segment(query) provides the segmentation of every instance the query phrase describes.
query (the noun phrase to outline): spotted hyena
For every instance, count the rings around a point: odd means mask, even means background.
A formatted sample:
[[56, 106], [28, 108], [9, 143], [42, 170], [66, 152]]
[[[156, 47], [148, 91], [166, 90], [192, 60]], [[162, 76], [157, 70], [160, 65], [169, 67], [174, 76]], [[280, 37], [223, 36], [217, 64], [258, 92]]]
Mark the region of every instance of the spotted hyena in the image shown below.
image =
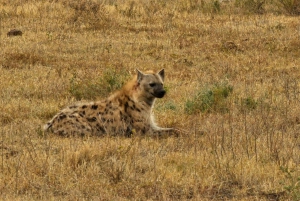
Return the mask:
[[174, 128], [162, 128], [157, 126], [152, 115], [152, 109], [156, 98], [163, 98], [166, 92], [163, 87], [164, 75], [164, 68], [157, 73], [151, 71], [144, 73], [138, 70], [136, 76], [124, 86], [121, 90], [114, 93], [106, 99], [100, 101], [85, 103], [80, 103], [69, 106], [62, 110], [51, 119], [44, 127], [45, 131], [49, 130], [56, 134], [65, 136], [76, 135], [102, 135], [106, 134], [117, 135], [124, 135], [129, 136], [134, 132], [144, 134], [149, 133], [151, 134], [164, 131], [170, 131]]

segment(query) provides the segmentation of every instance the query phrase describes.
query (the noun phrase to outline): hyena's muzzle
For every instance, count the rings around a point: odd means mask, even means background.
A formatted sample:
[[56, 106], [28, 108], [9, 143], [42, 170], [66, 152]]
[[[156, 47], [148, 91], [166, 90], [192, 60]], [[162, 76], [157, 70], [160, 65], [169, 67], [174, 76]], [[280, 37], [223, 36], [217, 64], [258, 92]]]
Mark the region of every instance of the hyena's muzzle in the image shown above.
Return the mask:
[[163, 87], [162, 85], [159, 85], [155, 87], [153, 95], [157, 98], [163, 98], [166, 93], [166, 92]]

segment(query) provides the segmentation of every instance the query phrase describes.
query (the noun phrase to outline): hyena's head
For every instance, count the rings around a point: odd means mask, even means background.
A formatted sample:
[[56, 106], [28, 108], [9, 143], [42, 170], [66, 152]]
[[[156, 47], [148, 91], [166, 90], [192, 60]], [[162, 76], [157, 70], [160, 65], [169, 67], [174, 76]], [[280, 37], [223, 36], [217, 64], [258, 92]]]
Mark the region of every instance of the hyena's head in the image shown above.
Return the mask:
[[143, 96], [144, 99], [146, 99], [145, 101], [151, 104], [155, 98], [162, 98], [165, 94], [166, 92], [163, 87], [164, 75], [164, 68], [157, 73], [150, 72], [144, 73], [140, 72], [142, 71], [137, 70], [137, 79], [138, 85], [141, 90], [141, 94], [139, 95]]

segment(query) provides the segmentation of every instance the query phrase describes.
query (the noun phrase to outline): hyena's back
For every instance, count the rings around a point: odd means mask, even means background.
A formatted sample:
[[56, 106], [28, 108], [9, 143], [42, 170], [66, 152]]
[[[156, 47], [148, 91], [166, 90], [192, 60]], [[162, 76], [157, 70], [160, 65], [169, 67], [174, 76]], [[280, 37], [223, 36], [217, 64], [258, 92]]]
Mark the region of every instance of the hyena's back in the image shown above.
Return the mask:
[[[95, 110], [104, 109], [104, 105], [100, 102], [101, 103], [81, 103], [70, 106], [66, 108], [61, 111], [50, 120], [44, 127], [45, 130], [51, 130], [53, 133], [66, 136], [78, 134], [81, 135], [85, 135], [94, 133], [98, 130], [100, 130], [96, 133], [100, 134], [105, 132], [103, 126], [95, 127], [92, 124], [99, 125], [94, 123], [98, 121], [98, 116], [93, 114], [98, 112]], [[89, 108], [89, 110], [86, 109]]]
[[150, 127], [149, 122], [149, 118], [144, 118], [143, 114], [146, 108], [144, 104], [136, 104], [127, 96], [121, 97], [123, 98], [102, 101], [89, 103], [82, 103], [70, 106], [64, 109], [56, 115], [55, 115], [53, 119], [46, 124], [44, 128], [46, 130], [51, 130], [53, 133], [65, 136], [76, 135], [100, 135], [107, 134], [114, 135], [119, 134], [129, 136], [133, 129], [144, 134], [148, 131], [147, 127]]

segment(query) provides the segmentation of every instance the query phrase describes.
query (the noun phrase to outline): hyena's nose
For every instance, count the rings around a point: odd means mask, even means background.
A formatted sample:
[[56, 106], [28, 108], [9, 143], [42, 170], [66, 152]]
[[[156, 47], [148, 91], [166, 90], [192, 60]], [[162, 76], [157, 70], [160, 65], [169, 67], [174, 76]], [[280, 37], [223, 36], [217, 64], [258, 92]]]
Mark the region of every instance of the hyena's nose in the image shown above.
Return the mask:
[[161, 98], [165, 95], [166, 91], [164, 90], [160, 90], [162, 91], [158, 91], [156, 95], [157, 98]]

